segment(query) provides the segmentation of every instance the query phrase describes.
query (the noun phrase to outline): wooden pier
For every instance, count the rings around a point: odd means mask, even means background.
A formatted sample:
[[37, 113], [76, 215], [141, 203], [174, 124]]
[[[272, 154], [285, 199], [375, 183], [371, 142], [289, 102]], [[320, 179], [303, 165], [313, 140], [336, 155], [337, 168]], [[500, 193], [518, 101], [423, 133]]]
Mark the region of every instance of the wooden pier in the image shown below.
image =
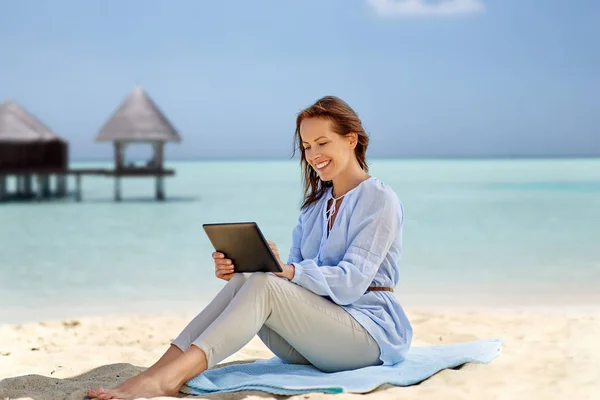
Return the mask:
[[[96, 142], [112, 142], [114, 150], [114, 169], [74, 169], [68, 167], [68, 143], [21, 106], [11, 100], [0, 105], [0, 201], [59, 198], [68, 196], [67, 178], [72, 175], [75, 179], [75, 200], [82, 201], [82, 177], [88, 175], [114, 178], [114, 201], [122, 201], [122, 179], [128, 177], [149, 177], [155, 179], [155, 200], [166, 200], [164, 178], [175, 174], [174, 170], [164, 168], [164, 149], [166, 141], [180, 142], [181, 138], [175, 128], [145, 92], [137, 85], [132, 92], [119, 106], [100, 130], [96, 138]], [[140, 144], [152, 146], [153, 156], [144, 166], [139, 167], [125, 162], [125, 155], [127, 147]], [[10, 194], [8, 188], [8, 180], [11, 176], [16, 179], [16, 190]], [[55, 182], [52, 190], [51, 181]]]
[[[80, 202], [83, 198], [83, 191], [82, 176], [101, 176], [114, 178], [114, 201], [121, 201], [121, 179], [128, 177], [147, 177], [155, 179], [155, 200], [165, 200], [164, 177], [175, 175], [175, 171], [170, 169], [134, 168], [123, 168], [119, 170], [103, 169], [72, 169], [66, 170], [60, 169], [2, 170], [0, 177], [0, 201], [15, 200], [41, 200], [53, 198], [64, 198], [69, 196], [67, 178], [71, 176], [75, 178], [74, 199]], [[14, 177], [17, 183], [15, 191], [9, 192], [7, 183], [10, 177]]]

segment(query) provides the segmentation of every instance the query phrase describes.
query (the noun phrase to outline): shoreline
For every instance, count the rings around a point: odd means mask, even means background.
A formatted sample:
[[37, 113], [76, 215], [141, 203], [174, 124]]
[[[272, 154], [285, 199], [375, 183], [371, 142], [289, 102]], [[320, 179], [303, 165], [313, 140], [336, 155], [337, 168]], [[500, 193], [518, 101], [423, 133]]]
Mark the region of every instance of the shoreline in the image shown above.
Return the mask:
[[[524, 293], [506, 292], [502, 297], [496, 292], [467, 292], [460, 290], [444, 292], [440, 291], [433, 293], [395, 293], [406, 313], [413, 311], [436, 312], [481, 312], [504, 313], [525, 312], [548, 313], [556, 312], [567, 313], [589, 313], [600, 312], [600, 293], [587, 293], [589, 292], [552, 294], [546, 291]], [[114, 298], [101, 302], [97, 299], [88, 303], [62, 298], [56, 303], [48, 302], [41, 306], [37, 304], [4, 304], [0, 314], [0, 325], [15, 324], [93, 317], [125, 316], [130, 315], [164, 316], [173, 315], [178, 316], [195, 315], [211, 301], [219, 290], [207, 292], [196, 298], [190, 297], [178, 300], [168, 299], [154, 300], [149, 297]]]

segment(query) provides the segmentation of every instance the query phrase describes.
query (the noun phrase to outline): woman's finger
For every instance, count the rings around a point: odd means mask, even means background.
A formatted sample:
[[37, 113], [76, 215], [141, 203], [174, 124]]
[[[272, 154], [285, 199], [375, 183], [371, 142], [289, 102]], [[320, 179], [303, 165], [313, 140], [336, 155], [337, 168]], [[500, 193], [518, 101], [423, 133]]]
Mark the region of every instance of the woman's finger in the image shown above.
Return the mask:
[[236, 272], [225, 273], [221, 271], [217, 271], [216, 276], [220, 279], [227, 280], [227, 281], [231, 279], [231, 278], [235, 273]]
[[219, 252], [213, 252], [212, 255], [213, 258], [216, 259], [224, 258], [224, 254]]
[[276, 246], [273, 242], [269, 242], [269, 244], [273, 253], [277, 260], [280, 260], [280, 256], [278, 250]]
[[234, 265], [228, 265], [224, 266], [222, 265], [218, 265], [217, 267], [216, 265], [216, 270], [223, 271], [233, 271], [234, 269]]
[[214, 259], [215, 265], [228, 265], [232, 264], [232, 261], [229, 259]]

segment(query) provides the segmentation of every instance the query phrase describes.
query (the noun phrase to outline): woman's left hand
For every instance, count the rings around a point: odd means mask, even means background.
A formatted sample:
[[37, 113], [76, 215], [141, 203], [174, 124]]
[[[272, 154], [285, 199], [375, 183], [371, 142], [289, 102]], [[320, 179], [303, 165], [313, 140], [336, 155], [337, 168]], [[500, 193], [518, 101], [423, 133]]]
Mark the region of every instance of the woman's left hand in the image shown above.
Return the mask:
[[288, 264], [284, 264], [281, 260], [278, 249], [275, 243], [270, 241], [267, 241], [269, 245], [279, 264], [283, 271], [281, 272], [275, 272], [274, 274], [280, 277], [286, 278], [289, 280], [293, 279], [295, 271], [294, 265]]

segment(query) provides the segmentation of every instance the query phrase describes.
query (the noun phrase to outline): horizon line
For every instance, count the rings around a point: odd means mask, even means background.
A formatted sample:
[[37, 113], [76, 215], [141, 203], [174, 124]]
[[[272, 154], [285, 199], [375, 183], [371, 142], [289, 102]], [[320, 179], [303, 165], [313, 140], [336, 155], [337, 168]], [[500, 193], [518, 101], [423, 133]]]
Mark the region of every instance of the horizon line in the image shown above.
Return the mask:
[[[500, 160], [523, 159], [555, 160], [566, 159], [600, 159], [600, 154], [576, 155], [557, 155], [509, 155], [487, 156], [455, 155], [408, 156], [372, 156], [367, 158], [367, 162], [370, 160]], [[176, 157], [163, 161], [166, 163], [172, 162], [203, 161], [264, 161], [299, 161], [298, 157], [234, 157], [225, 159], [214, 157]], [[115, 159], [108, 157], [76, 157], [68, 161], [73, 162], [113, 162]]]

